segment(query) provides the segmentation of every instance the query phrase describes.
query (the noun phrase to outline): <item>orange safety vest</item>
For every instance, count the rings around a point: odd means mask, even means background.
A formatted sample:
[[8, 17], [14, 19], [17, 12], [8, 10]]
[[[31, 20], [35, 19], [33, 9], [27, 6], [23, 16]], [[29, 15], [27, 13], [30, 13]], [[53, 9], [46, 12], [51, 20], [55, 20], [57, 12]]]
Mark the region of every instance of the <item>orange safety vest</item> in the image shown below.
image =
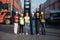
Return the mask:
[[15, 22], [18, 22], [18, 16], [15, 16]]

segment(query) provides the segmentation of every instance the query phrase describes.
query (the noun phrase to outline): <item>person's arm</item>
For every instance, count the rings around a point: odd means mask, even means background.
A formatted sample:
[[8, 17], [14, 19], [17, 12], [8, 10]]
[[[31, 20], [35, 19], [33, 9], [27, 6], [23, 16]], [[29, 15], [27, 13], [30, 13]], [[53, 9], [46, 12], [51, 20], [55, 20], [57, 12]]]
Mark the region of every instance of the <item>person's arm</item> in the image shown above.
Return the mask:
[[30, 27], [30, 16], [29, 18], [28, 24]]

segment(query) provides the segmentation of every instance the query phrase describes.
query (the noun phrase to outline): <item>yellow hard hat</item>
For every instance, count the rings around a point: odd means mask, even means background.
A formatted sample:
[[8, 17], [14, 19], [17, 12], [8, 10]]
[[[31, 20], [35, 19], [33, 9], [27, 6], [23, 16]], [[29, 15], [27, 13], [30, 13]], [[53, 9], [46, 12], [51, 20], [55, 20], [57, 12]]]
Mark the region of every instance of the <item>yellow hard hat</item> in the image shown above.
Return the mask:
[[20, 15], [23, 16], [22, 12]]
[[39, 14], [38, 12], [37, 14]]
[[41, 14], [44, 14], [44, 12], [41, 12]]
[[15, 12], [18, 13], [18, 11]]

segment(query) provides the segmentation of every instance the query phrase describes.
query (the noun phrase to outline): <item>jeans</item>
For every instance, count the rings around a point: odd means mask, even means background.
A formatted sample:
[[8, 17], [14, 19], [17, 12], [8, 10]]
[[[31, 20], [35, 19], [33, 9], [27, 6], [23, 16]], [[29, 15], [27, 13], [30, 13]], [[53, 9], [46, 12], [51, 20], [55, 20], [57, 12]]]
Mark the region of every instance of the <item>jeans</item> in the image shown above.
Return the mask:
[[35, 20], [32, 20], [32, 33], [35, 34], [36, 34], [35, 24]]
[[25, 33], [30, 33], [30, 24], [26, 23], [25, 24]]

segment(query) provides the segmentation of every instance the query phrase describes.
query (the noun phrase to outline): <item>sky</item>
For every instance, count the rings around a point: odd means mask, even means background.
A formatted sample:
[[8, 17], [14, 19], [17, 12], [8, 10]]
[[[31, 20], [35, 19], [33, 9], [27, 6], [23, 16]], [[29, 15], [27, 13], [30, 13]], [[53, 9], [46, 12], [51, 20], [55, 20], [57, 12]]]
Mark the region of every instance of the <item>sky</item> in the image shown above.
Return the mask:
[[[38, 9], [40, 4], [45, 2], [47, 0], [31, 0], [31, 10], [32, 12], [35, 11], [35, 10], [37, 7]], [[22, 8], [24, 8], [24, 0], [21, 0], [22, 4]]]

